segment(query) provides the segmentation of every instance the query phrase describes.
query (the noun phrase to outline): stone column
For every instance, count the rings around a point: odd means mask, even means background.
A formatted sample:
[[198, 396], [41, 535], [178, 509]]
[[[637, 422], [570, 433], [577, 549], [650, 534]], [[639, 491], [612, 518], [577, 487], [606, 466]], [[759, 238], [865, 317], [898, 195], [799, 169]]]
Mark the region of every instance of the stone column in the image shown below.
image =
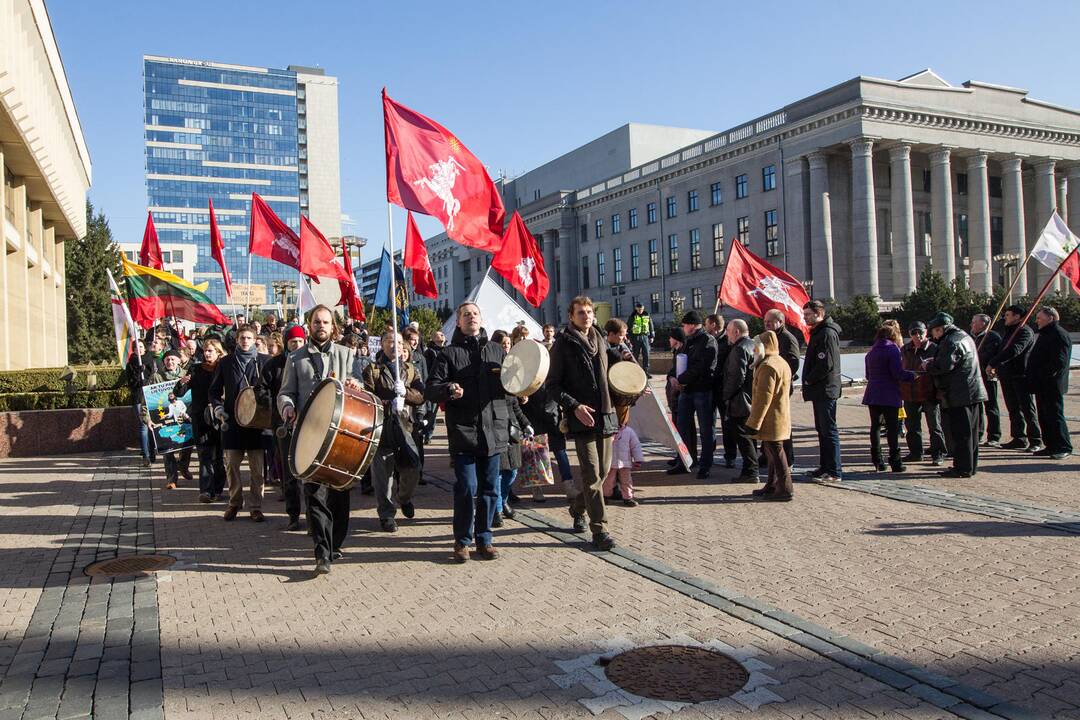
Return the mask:
[[[6, 197], [3, 186], [3, 178], [0, 178], [0, 370], [11, 370], [10, 354], [11, 350], [9, 309], [11, 305], [9, 298], [10, 291], [8, 273], [7, 243], [4, 237], [6, 231], [7, 217], [5, 209]], [[0, 145], [0, 169], [4, 168], [4, 151]]]
[[[1028, 230], [1031, 237], [1029, 247], [1033, 246], [1049, 220], [1056, 207], [1055, 159], [1041, 160], [1034, 165], [1035, 175], [1034, 179], [1035, 199], [1035, 227]], [[1032, 290], [1038, 292], [1052, 272], [1037, 261], [1029, 262], [1029, 268], [1033, 273], [1028, 280], [1034, 280]], [[1056, 287], [1052, 285], [1047, 293], [1053, 293]]]
[[[781, 229], [784, 242], [784, 265], [786, 270], [797, 277], [808, 279], [813, 277], [812, 261], [814, 249], [811, 243], [809, 220], [809, 210], [807, 204], [809, 200], [808, 181], [805, 158], [801, 156], [785, 158], [783, 181], [781, 186], [783, 214]], [[707, 261], [704, 266], [712, 266]]]
[[557, 231], [545, 231], [543, 237], [543, 246], [542, 250], [545, 268], [550, 278], [549, 291], [543, 302], [544, 313], [543, 318], [545, 323], [551, 323], [558, 326], [558, 320], [555, 316], [556, 298], [554, 270], [555, 262], [555, 256], [554, 241]]
[[849, 142], [852, 154], [852, 252], [854, 283], [853, 294], [879, 296], [878, 267], [878, 245], [876, 229], [876, 208], [872, 161], [874, 140], [867, 138], [859, 138]]
[[1056, 205], [1058, 214], [1068, 223], [1069, 212], [1068, 191], [1069, 182], [1066, 175], [1059, 175], [1056, 177], [1057, 187], [1057, 200]]
[[967, 158], [968, 192], [968, 238], [971, 275], [971, 288], [978, 292], [991, 293], [993, 288], [992, 254], [990, 235], [990, 219], [987, 168], [988, 155], [984, 152], [977, 152]]
[[[56, 252], [56, 263], [55, 276], [59, 283], [56, 289], [58, 297], [58, 311], [59, 345], [57, 367], [68, 365], [68, 360], [66, 296], [66, 266], [64, 238], [58, 238]], [[69, 237], [68, 241], [75, 241]]]
[[910, 161], [911, 145], [906, 143], [902, 143], [889, 149], [891, 177], [891, 226], [893, 242], [893, 266], [894, 278], [893, 285], [894, 301], [916, 289], [917, 280], [916, 263], [915, 228]]
[[815, 152], [807, 155], [810, 171], [810, 211], [811, 263], [815, 297], [823, 299], [836, 298], [830, 211], [828, 196], [828, 158], [824, 153]]
[[[1004, 252], [1018, 256], [1016, 271], [1027, 256], [1027, 246], [1025, 232], [1022, 173], [1022, 157], [1012, 156], [1000, 160], [1002, 171]], [[1014, 291], [1014, 296], [1023, 296], [1028, 292], [1027, 273], [1026, 269], [1017, 279]]]
[[929, 156], [932, 170], [931, 186], [932, 194], [931, 210], [932, 260], [933, 267], [948, 283], [956, 277], [956, 244], [954, 236], [953, 203], [951, 164], [950, 160], [951, 148], [942, 147], [931, 152]]
[[[1067, 174], [1068, 181], [1067, 188], [1068, 188], [1071, 202], [1068, 203], [1067, 211], [1067, 224], [1074, 233], [1080, 234], [1080, 164], [1068, 167]], [[1071, 190], [1077, 190], [1077, 197], [1071, 197]]]

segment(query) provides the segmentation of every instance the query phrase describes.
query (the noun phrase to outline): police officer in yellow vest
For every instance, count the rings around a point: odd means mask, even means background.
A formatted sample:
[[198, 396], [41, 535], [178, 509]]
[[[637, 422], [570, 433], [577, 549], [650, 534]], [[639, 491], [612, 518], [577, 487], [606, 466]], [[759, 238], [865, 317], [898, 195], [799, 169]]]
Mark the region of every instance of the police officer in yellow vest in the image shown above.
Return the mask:
[[651, 377], [649, 370], [650, 343], [654, 340], [654, 330], [651, 317], [645, 310], [644, 305], [640, 302], [636, 302], [632, 313], [627, 320], [628, 332], [634, 356], [642, 366], [646, 373]]

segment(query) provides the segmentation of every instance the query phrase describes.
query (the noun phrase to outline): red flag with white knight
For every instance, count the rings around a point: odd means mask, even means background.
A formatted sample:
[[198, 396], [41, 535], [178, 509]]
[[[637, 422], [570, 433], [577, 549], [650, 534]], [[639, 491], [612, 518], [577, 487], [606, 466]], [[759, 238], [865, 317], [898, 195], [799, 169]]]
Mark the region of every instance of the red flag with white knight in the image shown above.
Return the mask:
[[160, 247], [152, 215], [152, 212], [148, 211], [148, 215], [144, 231], [144, 235], [141, 246], [139, 256], [139, 261], [141, 265], [159, 270], [163, 269], [162, 253]]
[[387, 168], [387, 200], [409, 210], [434, 216], [442, 222], [450, 238], [461, 244], [490, 252], [498, 250], [504, 228], [505, 211], [500, 194], [481, 162], [448, 130], [433, 120], [391, 100], [383, 89], [383, 102]]
[[438, 292], [425, 243], [416, 225], [411, 210], [407, 215], [406, 235], [404, 255], [404, 266], [411, 269], [414, 289], [419, 294], [434, 299], [438, 297]]
[[550, 282], [544, 266], [543, 256], [535, 237], [530, 233], [520, 215], [515, 211], [512, 216], [502, 240], [502, 246], [492, 259], [492, 267], [511, 283], [533, 307], [539, 307], [549, 290]]
[[1068, 256], [1061, 266], [1061, 272], [1070, 282], [1075, 292], [1080, 293], [1080, 248], [1074, 248]]
[[366, 316], [362, 301], [358, 294], [355, 279], [353, 273], [350, 253], [348, 244], [343, 237], [342, 242], [342, 265], [347, 279], [339, 279], [339, 288], [342, 294], [338, 304], [347, 306], [350, 319], [355, 321], [366, 322]]
[[224, 255], [224, 249], [223, 240], [216, 222], [213, 206], [212, 199], [208, 198], [209, 214], [211, 256], [220, 266], [224, 283], [227, 298], [231, 298], [232, 294], [231, 276], [228, 269]]
[[267, 258], [296, 269], [300, 269], [300, 240], [296, 233], [280, 219], [258, 194], [252, 192], [249, 246], [249, 252], [259, 256]]
[[300, 271], [318, 283], [318, 277], [327, 277], [339, 280], [346, 280], [342, 266], [334, 261], [335, 252], [325, 237], [307, 217], [301, 216], [299, 240], [300, 260]]
[[788, 325], [799, 328], [805, 339], [809, 341], [809, 328], [802, 317], [802, 308], [810, 299], [803, 286], [796, 278], [753, 254], [740, 243], [738, 239], [733, 239], [729, 253], [727, 265], [719, 294], [720, 301], [726, 305], [760, 318], [769, 310], [776, 309], [784, 313]]

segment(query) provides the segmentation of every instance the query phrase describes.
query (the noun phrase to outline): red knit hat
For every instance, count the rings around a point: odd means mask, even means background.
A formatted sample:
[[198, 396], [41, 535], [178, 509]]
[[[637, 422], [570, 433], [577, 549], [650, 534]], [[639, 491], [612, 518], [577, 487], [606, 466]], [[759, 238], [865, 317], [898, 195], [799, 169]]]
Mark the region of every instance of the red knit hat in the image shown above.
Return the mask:
[[286, 331], [285, 338], [286, 342], [296, 338], [302, 339], [306, 339], [306, 334], [303, 326], [299, 325], [294, 325]]

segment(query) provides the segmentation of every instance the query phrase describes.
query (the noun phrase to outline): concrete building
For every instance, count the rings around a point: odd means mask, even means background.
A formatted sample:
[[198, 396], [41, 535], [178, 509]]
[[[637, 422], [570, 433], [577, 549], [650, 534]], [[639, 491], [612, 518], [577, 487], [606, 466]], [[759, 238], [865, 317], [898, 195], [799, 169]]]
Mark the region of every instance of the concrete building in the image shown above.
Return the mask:
[[[357, 286], [366, 307], [370, 307], [374, 300], [381, 264], [381, 251], [379, 258], [366, 262], [361, 265], [354, 265], [354, 276], [357, 281]], [[428, 300], [421, 296], [416, 296], [411, 292], [411, 282], [408, 286], [410, 305], [418, 304], [418, 300]], [[395, 263], [401, 266], [403, 259], [403, 250], [396, 250], [394, 254]]]
[[[221, 305], [226, 301], [220, 270], [210, 255], [207, 201], [211, 197], [226, 249], [225, 255], [234, 283], [247, 282], [250, 197], [256, 191], [288, 225], [298, 232], [301, 213], [307, 216], [335, 245], [341, 236], [341, 218], [337, 91], [337, 80], [320, 69], [291, 65], [285, 70], [187, 59], [144, 56], [146, 178], [149, 208], [153, 213], [162, 245], [196, 245], [198, 252], [193, 282], [210, 281], [209, 296]], [[273, 304], [272, 281], [297, 279], [294, 270], [257, 256], [251, 262], [252, 282], [266, 286], [267, 308]], [[315, 285], [317, 299], [337, 302], [336, 284]]]
[[[660, 320], [671, 320], [673, 301], [712, 312], [724, 269], [727, 244], [736, 236], [754, 252], [803, 280], [815, 297], [845, 301], [858, 294], [877, 296], [886, 306], [912, 291], [922, 270], [929, 265], [949, 279], [963, 276], [974, 289], [987, 292], [1011, 279], [1055, 207], [1075, 231], [1080, 231], [1080, 198], [1068, 191], [1080, 187], [1080, 112], [1028, 97], [1025, 90], [972, 81], [955, 87], [927, 69], [896, 81], [859, 76], [721, 133], [698, 139], [644, 162], [580, 182], [585, 170], [553, 172], [543, 188], [523, 183], [531, 194], [518, 191], [519, 178], [503, 184], [508, 209], [516, 207], [541, 243], [553, 289], [537, 317], [564, 321], [568, 299], [581, 292], [611, 303], [614, 315], [626, 316], [638, 299]], [[454, 306], [486, 263], [484, 258], [439, 236], [429, 241], [436, 278], [447, 294], [438, 303]], [[1036, 292], [1050, 272], [1033, 262], [1017, 285], [1019, 293]]]
[[86, 234], [86, 194], [91, 182], [91, 162], [44, 0], [15, 0], [0, 4], [0, 164], [3, 170], [3, 191], [0, 195], [0, 214], [3, 218], [4, 255], [0, 268], [0, 370], [63, 366], [68, 362], [64, 244]]

